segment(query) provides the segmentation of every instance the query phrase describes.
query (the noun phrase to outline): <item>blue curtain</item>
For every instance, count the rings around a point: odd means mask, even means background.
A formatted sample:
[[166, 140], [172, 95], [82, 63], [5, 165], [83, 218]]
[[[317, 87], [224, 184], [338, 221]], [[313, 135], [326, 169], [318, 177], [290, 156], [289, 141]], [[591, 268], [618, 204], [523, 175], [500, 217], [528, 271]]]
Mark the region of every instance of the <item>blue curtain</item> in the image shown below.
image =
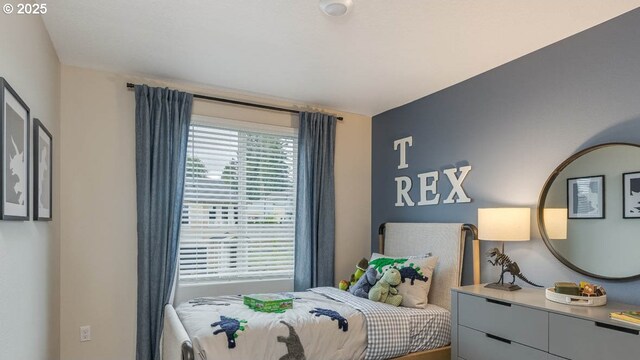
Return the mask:
[[300, 112], [298, 156], [297, 198], [295, 241], [295, 265], [294, 288], [297, 292], [313, 287], [334, 285], [335, 223], [334, 159], [337, 117], [319, 113]]
[[138, 265], [137, 325], [137, 341], [136, 360], [160, 360], [160, 340], [163, 322], [163, 306], [169, 302], [175, 277], [184, 182], [188, 134], [190, 125], [193, 95], [182, 92], [159, 88], [151, 88], [144, 85], [135, 87], [136, 105], [136, 167], [137, 201]]

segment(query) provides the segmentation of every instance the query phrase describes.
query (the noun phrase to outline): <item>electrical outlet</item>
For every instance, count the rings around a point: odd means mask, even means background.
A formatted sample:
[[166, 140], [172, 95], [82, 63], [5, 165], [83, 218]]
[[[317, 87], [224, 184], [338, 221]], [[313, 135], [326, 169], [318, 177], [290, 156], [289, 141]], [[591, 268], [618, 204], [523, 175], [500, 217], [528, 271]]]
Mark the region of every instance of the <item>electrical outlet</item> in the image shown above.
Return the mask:
[[80, 327], [80, 340], [81, 342], [90, 341], [91, 339], [91, 327], [87, 325], [88, 326], [84, 326]]

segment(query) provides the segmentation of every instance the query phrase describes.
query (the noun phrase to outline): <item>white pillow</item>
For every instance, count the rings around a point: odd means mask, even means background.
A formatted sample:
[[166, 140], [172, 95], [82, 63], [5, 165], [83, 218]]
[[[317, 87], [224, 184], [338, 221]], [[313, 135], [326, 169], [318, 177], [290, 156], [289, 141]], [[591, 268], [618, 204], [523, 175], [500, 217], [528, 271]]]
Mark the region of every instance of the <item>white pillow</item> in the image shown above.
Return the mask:
[[378, 272], [378, 279], [389, 268], [394, 267], [401, 272], [403, 282], [396, 287], [398, 292], [404, 297], [400, 306], [416, 308], [426, 308], [428, 301], [428, 295], [432, 280], [433, 273], [438, 261], [438, 257], [429, 255], [398, 257], [391, 257], [376, 253], [373, 253], [369, 262], [369, 267], [375, 268]]

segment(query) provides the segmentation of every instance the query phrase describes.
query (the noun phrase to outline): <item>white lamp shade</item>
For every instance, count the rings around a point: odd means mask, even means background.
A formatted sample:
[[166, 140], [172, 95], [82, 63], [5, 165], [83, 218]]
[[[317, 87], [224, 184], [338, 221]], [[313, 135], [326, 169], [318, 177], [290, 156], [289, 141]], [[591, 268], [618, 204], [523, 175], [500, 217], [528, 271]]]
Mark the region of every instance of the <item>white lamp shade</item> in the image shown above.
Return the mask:
[[481, 240], [506, 241], [526, 241], [530, 240], [530, 222], [531, 212], [530, 208], [480, 208], [478, 211], [478, 238]]
[[548, 238], [552, 240], [563, 240], [567, 239], [568, 214], [566, 208], [543, 208], [544, 225]]

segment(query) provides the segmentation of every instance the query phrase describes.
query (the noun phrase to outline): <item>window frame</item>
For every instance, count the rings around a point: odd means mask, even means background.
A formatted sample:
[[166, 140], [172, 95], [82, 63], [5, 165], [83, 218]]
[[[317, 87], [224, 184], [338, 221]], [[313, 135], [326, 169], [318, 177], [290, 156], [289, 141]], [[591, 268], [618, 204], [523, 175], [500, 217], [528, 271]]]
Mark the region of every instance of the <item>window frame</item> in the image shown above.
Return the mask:
[[[292, 186], [293, 202], [292, 229], [295, 234], [295, 219], [297, 188], [297, 155], [298, 129], [292, 126], [282, 126], [246, 121], [199, 115], [192, 115], [191, 126], [209, 126], [217, 128], [226, 128], [232, 131], [246, 131], [252, 133], [258, 133], [273, 136], [294, 137], [293, 150], [293, 182]], [[179, 240], [180, 241], [178, 251], [177, 278], [181, 285], [194, 286], [211, 284], [230, 283], [246, 284], [252, 281], [268, 282], [272, 282], [283, 285], [293, 282], [294, 264], [292, 264], [290, 274], [284, 275], [274, 275], [259, 277], [240, 276], [236, 277], [216, 277], [211, 275], [191, 278], [185, 278], [181, 277], [180, 269], [181, 265], [182, 229]], [[231, 221], [227, 218], [238, 216], [239, 208], [231, 206], [227, 207], [222, 205], [216, 205], [214, 208], [207, 211], [206, 217], [211, 219], [213, 214], [216, 221]], [[295, 238], [291, 249], [295, 254]], [[189, 145], [187, 157], [191, 154], [192, 149]], [[187, 218], [187, 226], [191, 225], [191, 220]], [[192, 134], [190, 128], [189, 135], [189, 142], [190, 142]], [[185, 171], [185, 187], [187, 184], [186, 175]], [[181, 222], [184, 227], [184, 216]], [[225, 207], [227, 220], [224, 219], [225, 215]], [[182, 211], [184, 212], [185, 206], [183, 205]]]

